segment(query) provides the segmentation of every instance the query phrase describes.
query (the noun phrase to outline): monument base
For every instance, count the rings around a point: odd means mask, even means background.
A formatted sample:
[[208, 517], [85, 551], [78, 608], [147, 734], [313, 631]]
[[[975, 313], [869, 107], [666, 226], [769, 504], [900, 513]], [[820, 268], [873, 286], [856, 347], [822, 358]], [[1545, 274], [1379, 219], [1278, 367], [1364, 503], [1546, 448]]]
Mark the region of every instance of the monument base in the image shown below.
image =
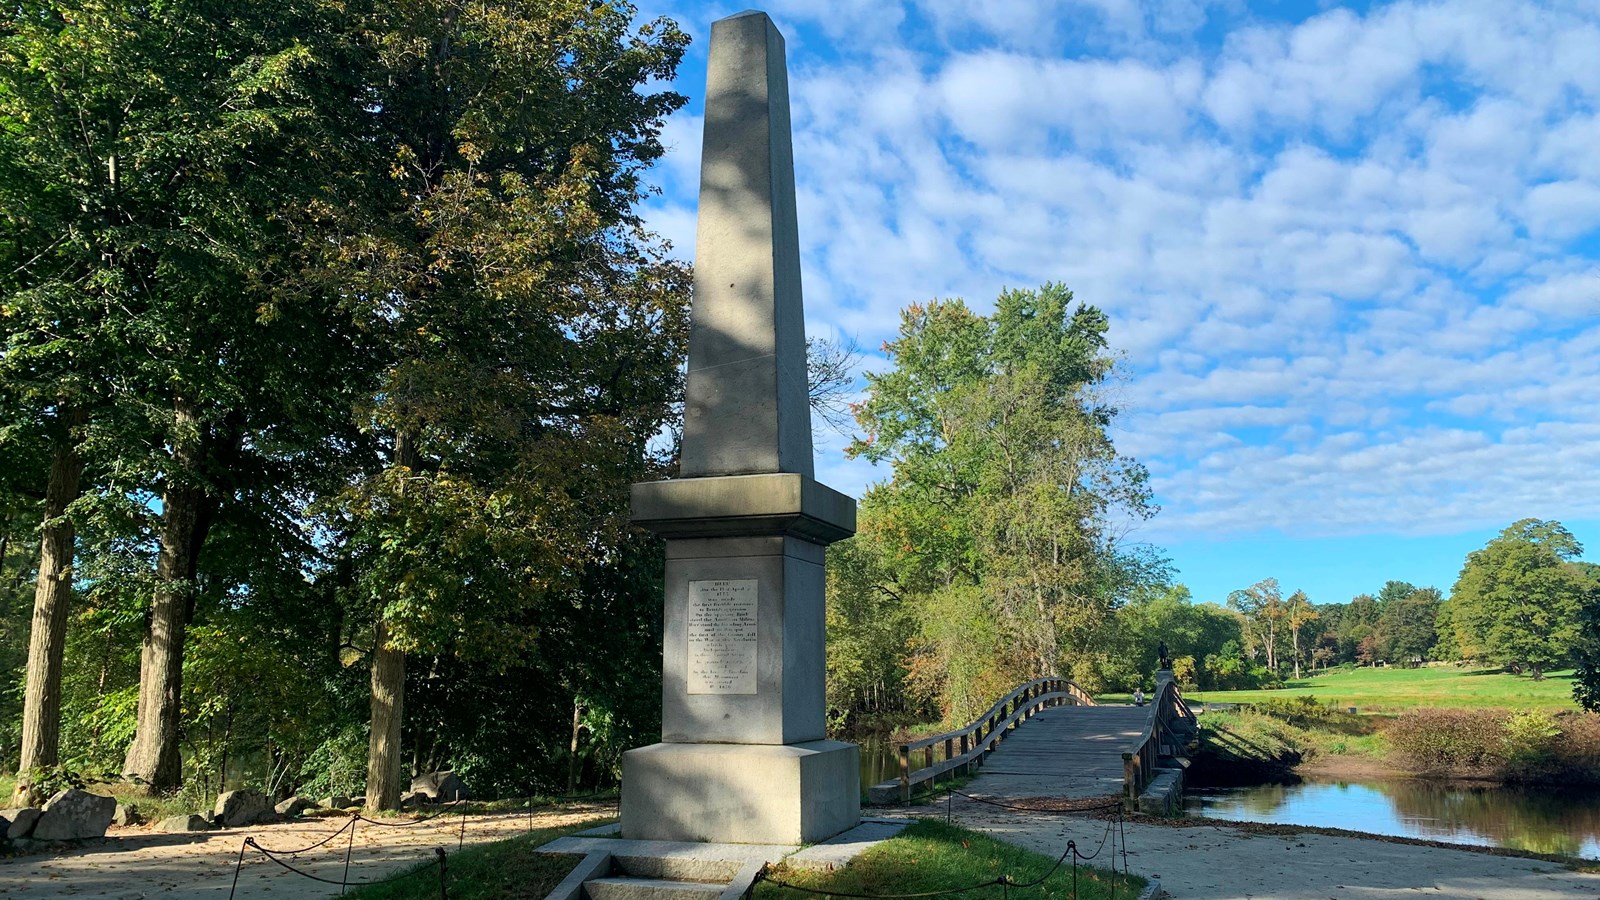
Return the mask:
[[827, 740], [785, 745], [658, 743], [624, 753], [621, 834], [627, 839], [797, 845], [821, 841], [857, 825], [860, 819], [859, 748], [854, 744]]

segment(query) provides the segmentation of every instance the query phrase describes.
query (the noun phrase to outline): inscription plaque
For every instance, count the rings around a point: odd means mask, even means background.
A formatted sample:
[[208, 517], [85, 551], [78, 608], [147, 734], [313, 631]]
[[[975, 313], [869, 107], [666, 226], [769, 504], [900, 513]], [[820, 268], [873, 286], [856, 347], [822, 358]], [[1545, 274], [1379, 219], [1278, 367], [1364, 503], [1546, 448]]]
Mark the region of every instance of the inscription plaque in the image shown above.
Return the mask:
[[757, 658], [757, 581], [753, 579], [690, 581], [687, 630], [687, 694], [757, 694], [756, 662]]

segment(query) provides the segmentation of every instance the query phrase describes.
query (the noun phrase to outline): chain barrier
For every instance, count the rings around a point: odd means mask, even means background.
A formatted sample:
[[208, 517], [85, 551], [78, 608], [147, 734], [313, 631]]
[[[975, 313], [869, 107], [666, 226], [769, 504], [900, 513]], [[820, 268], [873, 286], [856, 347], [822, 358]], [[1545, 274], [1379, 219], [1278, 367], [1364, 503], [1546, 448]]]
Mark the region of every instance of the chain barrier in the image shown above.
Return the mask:
[[[386, 822], [370, 818], [358, 812], [350, 814], [344, 825], [315, 843], [293, 849], [276, 849], [264, 847], [252, 836], [246, 837], [240, 849], [229, 896], [231, 900], [235, 897], [246, 850], [252, 850], [286, 870], [318, 882], [340, 886], [342, 896], [347, 887], [396, 881], [429, 871], [432, 865], [421, 866], [387, 878], [358, 881], [350, 881], [350, 870], [357, 824], [363, 822], [388, 828], [403, 828], [424, 824], [454, 811], [464, 800], [450, 802], [449, 807], [411, 822]], [[279, 857], [293, 857], [325, 846], [348, 831], [348, 837], [341, 880], [335, 880], [311, 874], [287, 862]], [[446, 856], [443, 847], [435, 849], [434, 864], [438, 865], [440, 873], [440, 897], [447, 898]], [[467, 814], [463, 809], [458, 837], [458, 851], [463, 848]]]
[[[341, 896], [347, 887], [392, 882], [431, 870], [431, 865], [409, 870], [387, 878], [351, 882], [349, 875], [357, 823], [364, 822], [384, 828], [406, 828], [418, 826], [455, 812], [467, 800], [456, 799], [434, 813], [406, 822], [387, 822], [371, 818], [359, 812], [351, 813], [343, 825], [315, 843], [293, 849], [274, 849], [261, 846], [253, 836], [246, 837], [240, 848], [229, 896], [230, 900], [235, 897], [246, 851], [253, 850], [285, 869], [315, 881], [341, 887]], [[342, 878], [337, 881], [308, 873], [286, 862], [278, 857], [293, 857], [325, 846], [348, 831], [348, 837]], [[440, 898], [447, 898], [447, 858], [444, 848], [435, 848], [434, 864], [438, 866], [440, 882]], [[458, 835], [458, 851], [464, 848], [465, 831], [469, 814], [467, 808], [461, 808]], [[588, 795], [548, 798], [551, 803], [599, 798], [603, 791]], [[536, 796], [530, 794], [528, 810], [530, 834], [533, 830]]]
[[238, 881], [246, 850], [250, 848], [282, 868], [305, 878], [325, 884], [340, 886], [342, 895], [347, 887], [390, 883], [428, 872], [436, 865], [440, 873], [440, 900], [447, 900], [446, 867], [446, 851], [442, 848], [434, 848], [434, 858], [431, 863], [413, 868], [389, 877], [354, 881], [350, 881], [348, 875], [348, 856], [344, 876], [339, 880], [325, 878], [303, 870], [278, 857], [294, 855], [291, 853], [277, 853], [259, 845], [253, 837], [246, 837], [240, 849], [234, 878], [229, 897], [233, 900], [237, 890]]

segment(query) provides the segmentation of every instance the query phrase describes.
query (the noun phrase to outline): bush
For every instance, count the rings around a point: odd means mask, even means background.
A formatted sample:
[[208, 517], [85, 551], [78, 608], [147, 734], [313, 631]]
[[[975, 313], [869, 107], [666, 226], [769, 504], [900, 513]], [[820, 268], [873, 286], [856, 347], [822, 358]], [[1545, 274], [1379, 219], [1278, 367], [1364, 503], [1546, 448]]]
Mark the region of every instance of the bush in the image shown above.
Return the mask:
[[1560, 738], [1551, 742], [1550, 751], [1550, 766], [1568, 779], [1600, 785], [1600, 714], [1584, 712], [1570, 712], [1557, 716], [1555, 722], [1560, 731]]
[[1502, 774], [1508, 762], [1505, 725], [1510, 716], [1505, 710], [1414, 709], [1406, 712], [1391, 723], [1385, 733], [1392, 749], [1412, 766], [1425, 773], [1452, 771], [1474, 774]]

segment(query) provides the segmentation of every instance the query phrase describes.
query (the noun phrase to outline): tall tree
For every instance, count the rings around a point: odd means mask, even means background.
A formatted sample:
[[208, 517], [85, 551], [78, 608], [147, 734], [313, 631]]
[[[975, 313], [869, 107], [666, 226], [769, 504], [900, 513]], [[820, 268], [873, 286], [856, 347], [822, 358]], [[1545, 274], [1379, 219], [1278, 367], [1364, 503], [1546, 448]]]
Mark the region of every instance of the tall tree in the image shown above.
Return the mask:
[[[1584, 708], [1591, 712], [1600, 713], [1600, 591], [1595, 591], [1582, 605], [1579, 624], [1579, 639], [1575, 654], [1576, 669], [1573, 688], [1574, 699]], [[1600, 566], [1585, 563], [1585, 568], [1592, 581], [1600, 584]]]
[[1449, 620], [1464, 655], [1529, 672], [1538, 680], [1546, 669], [1571, 659], [1579, 644], [1581, 615], [1600, 590], [1594, 569], [1576, 561], [1583, 547], [1560, 522], [1523, 519], [1510, 525], [1484, 547], [1469, 554], [1448, 601]]
[[1436, 625], [1443, 598], [1438, 588], [1427, 587], [1412, 590], [1407, 596], [1387, 603], [1376, 627], [1378, 649], [1387, 660], [1433, 659], [1433, 650], [1438, 641]]
[[328, 138], [318, 106], [351, 106], [345, 65], [314, 50], [316, 40], [340, 31], [327, 20], [333, 5], [293, 0], [268, 6], [187, 0], [154, 5], [114, 0], [13, 3], [0, 56], [0, 114], [18, 125], [6, 133], [6, 172], [32, 194], [23, 225], [36, 253], [28, 260], [27, 282], [6, 297], [8, 343], [96, 402], [86, 410], [86, 464], [104, 472], [96, 502], [141, 498], [148, 515], [132, 526], [149, 532], [160, 546], [144, 643], [137, 731], [124, 770], [156, 791], [178, 783], [182, 657], [202, 549], [224, 502], [258, 506], [262, 515], [282, 515], [266, 507], [305, 488], [282, 483], [274, 464], [329, 443], [350, 407], [334, 398], [360, 354], [351, 354], [348, 319], [318, 296], [284, 293], [296, 228], [314, 216], [309, 198], [326, 194], [322, 173], [307, 165], [344, 145]]
[[1294, 677], [1298, 680], [1301, 676], [1301, 665], [1303, 656], [1302, 643], [1302, 630], [1305, 626], [1318, 618], [1318, 613], [1303, 590], [1296, 590], [1284, 602], [1284, 622], [1291, 635], [1293, 655]]
[[884, 347], [893, 368], [867, 376], [868, 390], [856, 416], [864, 435], [849, 447], [852, 455], [893, 464], [893, 480], [873, 487], [863, 501], [864, 539], [881, 542], [879, 572], [892, 572], [898, 594], [911, 598], [918, 625], [910, 678], [954, 716], [976, 710], [1017, 680], [1072, 669], [1090, 677], [1091, 645], [1118, 604], [1157, 567], [1123, 536], [1115, 521], [1154, 514], [1144, 469], [1116, 451], [1108, 431], [1116, 412], [1098, 390], [1113, 366], [1105, 344], [1106, 317], [1059, 285], [1047, 284], [1036, 290], [1002, 291], [993, 316], [977, 316], [958, 299], [915, 305], [903, 311], [899, 337]]
[[1243, 614], [1250, 626], [1249, 633], [1261, 646], [1268, 670], [1275, 674], [1279, 672], [1278, 647], [1279, 639], [1286, 628], [1289, 611], [1282, 597], [1278, 582], [1273, 578], [1267, 578], [1247, 588], [1234, 591], [1227, 597], [1227, 606]]
[[406, 654], [424, 651], [510, 660], [534, 635], [514, 626], [528, 609], [552, 598], [621, 538], [626, 518], [616, 492], [668, 415], [680, 357], [686, 282], [682, 270], [662, 262], [631, 209], [644, 193], [641, 171], [661, 155], [661, 122], [684, 98], [649, 86], [672, 78], [687, 38], [667, 20], [634, 27], [631, 6], [566, 0], [535, 5], [457, 0], [409, 0], [376, 8], [365, 30], [373, 52], [370, 149], [380, 173], [369, 219], [336, 266], [353, 290], [379, 309], [390, 341], [368, 421], [390, 450], [381, 467], [349, 492], [342, 506], [351, 559], [360, 573], [352, 600], [372, 623], [372, 698], [366, 802], [376, 810], [398, 804]]

